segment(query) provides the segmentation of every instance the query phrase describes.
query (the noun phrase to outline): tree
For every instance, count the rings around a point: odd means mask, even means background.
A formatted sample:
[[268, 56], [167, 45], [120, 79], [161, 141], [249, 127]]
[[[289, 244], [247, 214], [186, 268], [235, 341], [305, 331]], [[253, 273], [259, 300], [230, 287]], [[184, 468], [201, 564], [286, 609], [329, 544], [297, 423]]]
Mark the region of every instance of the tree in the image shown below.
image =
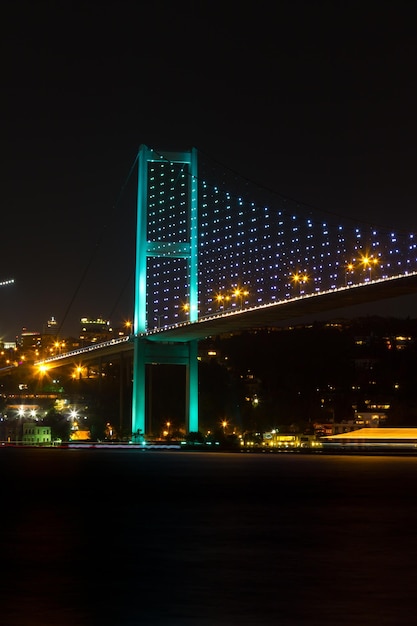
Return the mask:
[[51, 440], [61, 439], [63, 441], [68, 441], [70, 436], [70, 424], [65, 415], [64, 415], [52, 408], [48, 412], [43, 419], [43, 424], [51, 427]]

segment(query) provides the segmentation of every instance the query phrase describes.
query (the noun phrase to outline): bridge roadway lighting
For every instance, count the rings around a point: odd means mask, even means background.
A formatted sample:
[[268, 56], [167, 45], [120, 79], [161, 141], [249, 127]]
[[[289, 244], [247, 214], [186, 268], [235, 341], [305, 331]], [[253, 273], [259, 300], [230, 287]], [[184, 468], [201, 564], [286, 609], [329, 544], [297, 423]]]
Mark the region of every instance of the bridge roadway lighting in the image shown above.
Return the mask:
[[355, 267], [353, 263], [348, 263], [346, 264], [345, 281], [345, 288], [348, 282], [348, 274], [352, 275], [355, 268]]
[[309, 279], [308, 275], [306, 273], [296, 272], [298, 273], [294, 273], [291, 277], [291, 281], [297, 286], [298, 284], [299, 290], [299, 295], [301, 295], [301, 285], [307, 283]]
[[365, 270], [369, 269], [369, 280], [373, 279], [372, 278], [372, 269], [374, 266], [375, 268], [378, 263], [378, 258], [366, 255], [361, 258], [360, 262], [363, 266]]
[[160, 314], [162, 315], [157, 315], [154, 319], [157, 323], [157, 328], [159, 329], [161, 326], [161, 319], [165, 318], [164, 317], [164, 314]]
[[379, 261], [378, 258], [375, 257], [371, 259], [370, 276], [371, 276], [372, 267], [376, 268], [376, 265], [377, 267]]
[[230, 302], [231, 298], [229, 295], [224, 295], [220, 293], [215, 296], [215, 299], [220, 309], [222, 308], [224, 309], [228, 308], [225, 306]]
[[348, 280], [348, 274], [353, 274], [355, 266], [354, 265], [352, 262], [350, 262], [346, 264], [345, 281], [345, 286], [347, 286]]
[[222, 305], [224, 300], [224, 296], [221, 294], [217, 294], [215, 297], [215, 299], [219, 307], [220, 309]]
[[240, 309], [242, 306], [242, 290], [238, 287], [234, 289], [233, 294], [233, 295], [236, 299], [236, 302], [239, 298], [240, 302]]
[[239, 299], [241, 309], [243, 306], [243, 298], [248, 296], [249, 295], [249, 291], [242, 289], [244, 288], [236, 287], [233, 292], [233, 296], [238, 300]]

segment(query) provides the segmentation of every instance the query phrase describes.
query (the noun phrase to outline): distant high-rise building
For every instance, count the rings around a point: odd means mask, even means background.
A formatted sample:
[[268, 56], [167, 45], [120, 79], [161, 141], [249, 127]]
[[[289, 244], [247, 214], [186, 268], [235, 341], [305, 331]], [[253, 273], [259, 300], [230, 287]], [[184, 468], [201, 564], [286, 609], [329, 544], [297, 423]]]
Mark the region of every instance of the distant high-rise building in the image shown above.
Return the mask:
[[36, 331], [28, 331], [27, 328], [23, 328], [20, 337], [20, 343], [21, 347], [25, 350], [34, 350], [40, 348], [41, 344], [41, 334]]
[[58, 329], [58, 325], [57, 321], [54, 316], [50, 316], [52, 317], [44, 324], [43, 329], [43, 335], [57, 335]]
[[91, 319], [85, 317], [80, 319], [80, 339], [84, 345], [94, 343], [98, 343], [109, 340], [113, 335], [113, 330], [110, 325], [110, 321], [101, 318]]

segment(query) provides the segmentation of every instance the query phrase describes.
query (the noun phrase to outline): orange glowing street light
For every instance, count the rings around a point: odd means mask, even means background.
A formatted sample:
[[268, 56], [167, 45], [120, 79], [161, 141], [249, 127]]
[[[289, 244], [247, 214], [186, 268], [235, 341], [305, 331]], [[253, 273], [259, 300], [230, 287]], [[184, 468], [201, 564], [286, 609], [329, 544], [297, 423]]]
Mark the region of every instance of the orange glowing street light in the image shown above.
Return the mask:
[[38, 370], [39, 374], [43, 376], [44, 375], [46, 374], [49, 368], [48, 367], [46, 364], [43, 363], [38, 366]]
[[353, 274], [355, 267], [354, 263], [353, 262], [349, 262], [346, 264], [345, 279], [345, 286], [347, 286], [348, 280], [348, 274]]
[[249, 295], [249, 291], [244, 289], [240, 287], [236, 287], [233, 291], [232, 294], [240, 303], [240, 308], [242, 308], [243, 304], [243, 298], [245, 298]]
[[366, 255], [361, 258], [360, 262], [363, 266], [365, 271], [369, 269], [369, 280], [373, 279], [372, 278], [372, 268], [376, 267], [379, 261], [378, 258], [372, 256]]
[[225, 308], [225, 305], [229, 302], [231, 298], [227, 295], [223, 295], [222, 293], [218, 293], [215, 297], [215, 300], [220, 308]]
[[296, 272], [298, 273], [294, 273], [291, 277], [291, 281], [295, 284], [293, 285], [298, 285], [299, 289], [299, 293], [301, 293], [301, 285], [307, 283], [309, 279], [308, 275], [306, 273]]
[[77, 365], [72, 374], [72, 377], [74, 380], [78, 378], [80, 381], [82, 378], [83, 368], [81, 365]]

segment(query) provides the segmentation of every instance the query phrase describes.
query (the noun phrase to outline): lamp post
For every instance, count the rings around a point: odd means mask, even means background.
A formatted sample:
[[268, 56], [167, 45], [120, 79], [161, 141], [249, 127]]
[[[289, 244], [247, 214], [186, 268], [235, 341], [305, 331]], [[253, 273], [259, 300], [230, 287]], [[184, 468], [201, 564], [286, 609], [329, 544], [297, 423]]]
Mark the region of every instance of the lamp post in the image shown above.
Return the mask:
[[226, 310], [227, 306], [230, 301], [230, 296], [226, 295], [221, 294], [223, 293], [218, 293], [215, 297], [215, 299], [218, 305], [220, 311], [221, 309]]
[[77, 365], [73, 371], [72, 376], [73, 381], [74, 380], [81, 380], [82, 378], [83, 367], [81, 365], [78, 365], [78, 367]]
[[189, 316], [190, 310], [190, 304], [188, 303], [186, 303], [182, 305], [182, 310], [186, 317]]
[[361, 260], [361, 264], [363, 265], [365, 271], [369, 269], [369, 281], [373, 280], [372, 279], [372, 268], [376, 267], [378, 263], [378, 258], [366, 255], [364, 256], [363, 256]]
[[378, 258], [374, 257], [372, 258], [371, 259], [370, 276], [370, 280], [371, 278], [371, 276], [372, 266], [375, 270], [378, 263]]
[[15, 438], [16, 438], [16, 443], [18, 444], [22, 442], [23, 438], [23, 426], [25, 414], [25, 410], [23, 406], [21, 406], [18, 410], [17, 414], [18, 416], [18, 420]]
[[305, 273], [296, 272], [298, 273], [295, 273], [291, 276], [291, 280], [294, 284], [296, 287], [298, 284], [298, 295], [301, 295], [301, 285], [307, 283], [309, 279], [308, 275]]
[[351, 261], [349, 264], [348, 262], [346, 266], [345, 279], [345, 286], [347, 286], [348, 282], [348, 274], [352, 274], [354, 270], [354, 265]]
[[243, 299], [249, 295], [249, 291], [244, 289], [240, 287], [236, 287], [233, 292], [233, 296], [238, 300], [240, 304], [239, 308], [242, 309], [243, 305]]
[[236, 301], [240, 300], [240, 308], [242, 308], [242, 290], [238, 287], [233, 291], [233, 295], [236, 299]]
[[223, 308], [224, 296], [220, 293], [215, 296], [215, 299], [218, 305], [219, 309]]

